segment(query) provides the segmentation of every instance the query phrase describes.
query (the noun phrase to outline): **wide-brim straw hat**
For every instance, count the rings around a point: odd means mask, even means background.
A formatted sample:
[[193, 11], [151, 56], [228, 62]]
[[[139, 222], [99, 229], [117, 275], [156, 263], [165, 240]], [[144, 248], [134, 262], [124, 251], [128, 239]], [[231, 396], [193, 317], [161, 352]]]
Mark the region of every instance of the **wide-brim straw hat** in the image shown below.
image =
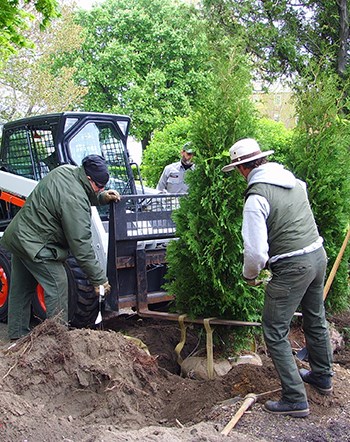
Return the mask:
[[231, 163], [223, 167], [222, 170], [224, 172], [228, 172], [235, 168], [236, 166], [265, 157], [275, 152], [273, 150], [261, 151], [260, 147], [256, 140], [250, 138], [246, 138], [238, 141], [230, 148], [229, 152], [231, 160]]

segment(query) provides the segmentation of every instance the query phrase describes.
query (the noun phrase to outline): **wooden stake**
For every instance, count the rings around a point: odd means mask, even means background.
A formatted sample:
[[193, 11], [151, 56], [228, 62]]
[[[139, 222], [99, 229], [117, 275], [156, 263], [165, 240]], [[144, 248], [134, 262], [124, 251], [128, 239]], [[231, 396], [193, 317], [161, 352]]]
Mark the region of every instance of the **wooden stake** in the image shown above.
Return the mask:
[[228, 435], [230, 431], [231, 431], [242, 416], [247, 410], [247, 409], [255, 403], [257, 399], [257, 395], [253, 393], [249, 393], [251, 394], [246, 395], [242, 405], [233, 417], [221, 432], [222, 435]]

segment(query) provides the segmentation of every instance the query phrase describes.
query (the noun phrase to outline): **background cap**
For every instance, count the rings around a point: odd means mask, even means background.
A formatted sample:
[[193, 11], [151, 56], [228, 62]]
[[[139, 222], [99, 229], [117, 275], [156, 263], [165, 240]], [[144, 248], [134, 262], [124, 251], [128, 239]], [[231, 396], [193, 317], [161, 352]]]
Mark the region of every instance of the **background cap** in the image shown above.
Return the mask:
[[182, 150], [188, 153], [189, 154], [194, 154], [194, 151], [192, 147], [192, 142], [186, 142], [183, 147]]

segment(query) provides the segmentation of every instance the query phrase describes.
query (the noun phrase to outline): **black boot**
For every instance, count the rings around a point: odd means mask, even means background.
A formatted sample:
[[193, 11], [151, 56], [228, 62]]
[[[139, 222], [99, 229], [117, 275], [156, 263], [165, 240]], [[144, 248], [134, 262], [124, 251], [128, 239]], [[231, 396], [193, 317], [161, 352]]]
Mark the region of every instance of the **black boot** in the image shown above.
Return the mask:
[[299, 372], [301, 377], [304, 382], [309, 384], [317, 390], [320, 394], [327, 395], [331, 394], [333, 389], [332, 384], [332, 375], [317, 375], [311, 371], [304, 369], [300, 369]]
[[307, 402], [289, 402], [282, 400], [278, 401], [274, 401], [268, 400], [264, 405], [264, 410], [271, 413], [283, 415], [287, 415], [293, 417], [305, 417], [309, 415], [309, 408]]

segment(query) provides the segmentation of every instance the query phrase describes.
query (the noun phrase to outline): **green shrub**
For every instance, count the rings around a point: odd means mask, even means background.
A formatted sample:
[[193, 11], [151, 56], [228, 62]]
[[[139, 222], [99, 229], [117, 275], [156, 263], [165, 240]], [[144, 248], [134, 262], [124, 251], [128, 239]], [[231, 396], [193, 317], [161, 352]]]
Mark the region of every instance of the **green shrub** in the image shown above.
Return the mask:
[[293, 134], [293, 132], [291, 129], [287, 129], [282, 122], [277, 122], [273, 120], [267, 118], [263, 118], [258, 120], [256, 134], [256, 138], [260, 145], [263, 150], [274, 150], [274, 154], [270, 157], [271, 161], [275, 161], [284, 165], [286, 161], [286, 153], [289, 145], [290, 145]]

